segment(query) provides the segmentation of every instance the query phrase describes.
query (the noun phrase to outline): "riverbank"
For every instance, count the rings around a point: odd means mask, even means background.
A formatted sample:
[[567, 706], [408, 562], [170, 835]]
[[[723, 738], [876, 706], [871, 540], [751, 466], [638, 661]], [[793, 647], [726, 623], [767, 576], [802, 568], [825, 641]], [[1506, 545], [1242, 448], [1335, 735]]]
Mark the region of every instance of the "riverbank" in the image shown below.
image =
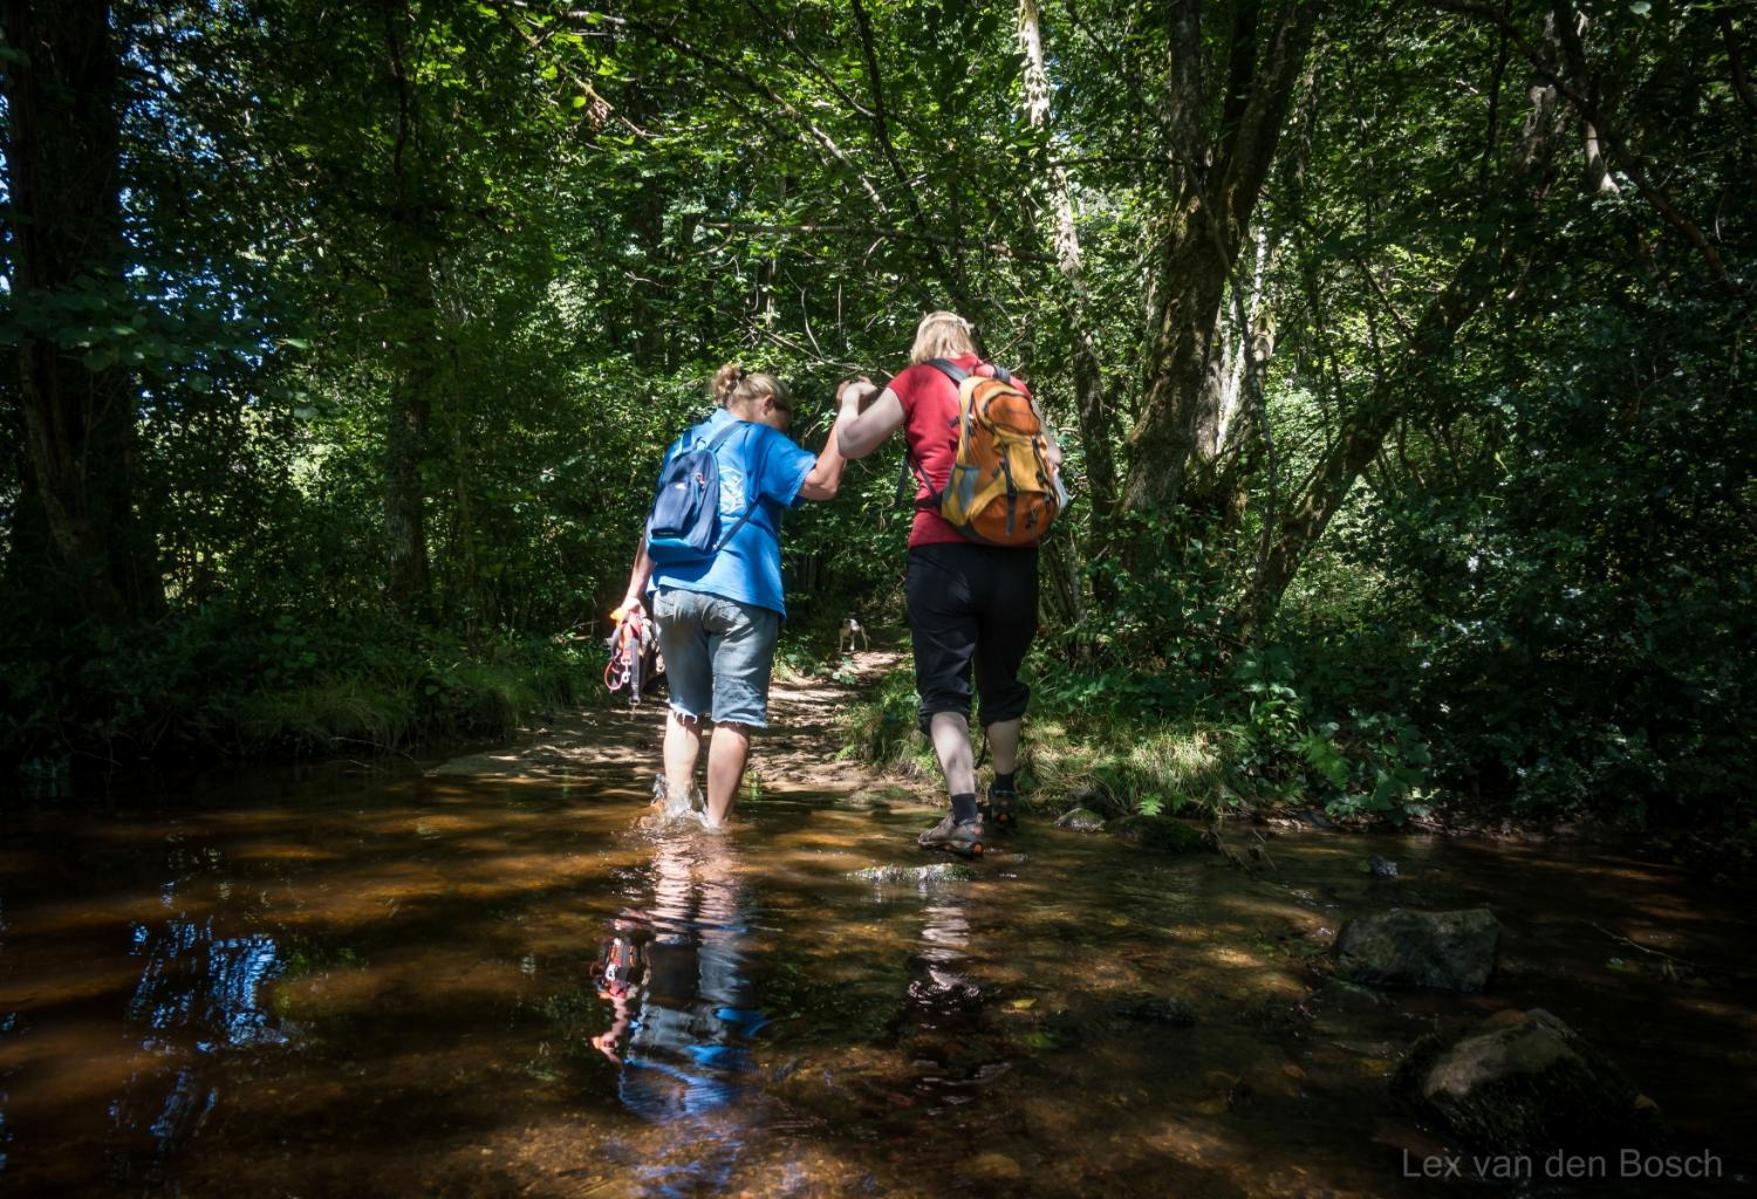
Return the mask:
[[464, 742], [506, 740], [537, 714], [603, 702], [601, 646], [591, 637], [519, 637], [489, 632], [470, 637], [385, 616], [314, 619], [292, 612], [270, 615], [211, 609], [118, 635], [76, 632], [49, 657], [37, 646], [0, 647], [7, 668], [0, 673], [0, 764], [12, 764], [26, 789], [44, 795], [73, 791], [82, 775], [148, 766], [174, 768], [220, 761], [371, 757]]

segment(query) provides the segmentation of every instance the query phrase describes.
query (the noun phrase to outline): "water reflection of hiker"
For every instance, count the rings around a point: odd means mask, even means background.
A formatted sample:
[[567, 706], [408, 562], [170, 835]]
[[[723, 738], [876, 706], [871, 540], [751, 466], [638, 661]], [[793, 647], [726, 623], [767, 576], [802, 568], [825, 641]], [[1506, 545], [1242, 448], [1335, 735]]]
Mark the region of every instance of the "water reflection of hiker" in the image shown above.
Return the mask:
[[[1039, 604], [1036, 543], [1020, 547], [978, 543], [943, 516], [940, 507], [958, 452], [960, 402], [958, 380], [971, 375], [1010, 378], [976, 354], [973, 325], [954, 313], [936, 311], [920, 321], [908, 366], [881, 390], [864, 378], [844, 386], [843, 401], [851, 397], [864, 412], [839, 427], [841, 451], [850, 458], [867, 457], [898, 429], [903, 429], [909, 460], [919, 482], [908, 552], [906, 603], [912, 638], [921, 727], [933, 742], [950, 795], [951, 812], [919, 839], [924, 846], [979, 853], [984, 831], [983, 814], [979, 809], [969, 726], [972, 673], [996, 773], [987, 797], [987, 816], [998, 825], [1012, 824], [1016, 802], [1015, 773], [1023, 714], [1030, 694], [1018, 673], [1035, 634]], [[1034, 470], [1047, 486], [1055, 478], [1061, 457], [1051, 441], [1044, 441]], [[1024, 385], [1014, 380], [1023, 405], [1032, 405]]]
[[829, 500], [836, 495], [845, 461], [838, 448], [839, 418], [816, 459], [785, 435], [793, 413], [785, 386], [772, 375], [730, 363], [716, 372], [712, 392], [721, 406], [710, 418], [686, 431], [666, 452], [660, 491], [631, 574], [624, 609], [639, 608], [650, 593], [668, 678], [670, 705], [664, 741], [664, 793], [661, 797], [674, 812], [691, 795], [704, 718], [715, 722], [708, 755], [705, 824], [716, 829], [727, 819], [746, 766], [751, 730], [766, 727], [768, 689], [776, 641], [784, 614], [779, 535], [782, 512], [803, 500]]
[[765, 1022], [744, 979], [741, 940], [745, 932], [732, 848], [723, 841], [697, 838], [661, 838], [654, 851], [652, 904], [618, 918], [613, 935], [600, 957], [596, 980], [600, 996], [612, 1004], [612, 1026], [591, 1043], [620, 1067], [619, 1096], [630, 1112], [659, 1122], [704, 1113], [730, 1104], [748, 1062], [749, 1040]]

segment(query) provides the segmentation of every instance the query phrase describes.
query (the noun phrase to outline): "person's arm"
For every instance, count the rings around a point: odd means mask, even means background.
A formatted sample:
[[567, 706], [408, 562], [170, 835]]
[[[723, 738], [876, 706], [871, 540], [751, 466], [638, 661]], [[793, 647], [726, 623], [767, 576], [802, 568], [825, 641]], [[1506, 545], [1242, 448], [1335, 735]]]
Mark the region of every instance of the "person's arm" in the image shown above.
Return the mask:
[[641, 542], [634, 561], [626, 595], [621, 605], [612, 615], [614, 619], [620, 619], [622, 614], [632, 609], [644, 610], [642, 598], [654, 568], [654, 563], [648, 552], [645, 533], [643, 532]]
[[[864, 458], [873, 452], [904, 423], [905, 415], [901, 400], [891, 388], [887, 387], [881, 392], [869, 381], [863, 379], [846, 385], [843, 395], [843, 419], [839, 426], [839, 439], [841, 454], [850, 459]], [[849, 416], [850, 401], [857, 415]]]
[[836, 497], [848, 457], [841, 448], [843, 432], [849, 421], [858, 414], [858, 397], [852, 388], [844, 386], [839, 392], [838, 398], [840, 410], [822, 451], [799, 489], [798, 496], [811, 501], [827, 501]]

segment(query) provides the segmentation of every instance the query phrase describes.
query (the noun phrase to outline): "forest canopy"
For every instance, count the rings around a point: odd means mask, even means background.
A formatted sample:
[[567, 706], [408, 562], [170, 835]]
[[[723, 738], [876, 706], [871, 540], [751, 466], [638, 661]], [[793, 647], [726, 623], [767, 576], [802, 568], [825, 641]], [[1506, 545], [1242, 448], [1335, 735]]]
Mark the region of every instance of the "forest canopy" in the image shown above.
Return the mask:
[[[1033, 667], [1045, 705], [1207, 730], [1231, 747], [1225, 795], [1395, 818], [1438, 802], [1539, 816], [1745, 823], [1756, 672], [1757, 410], [1751, 391], [1757, 155], [1751, 12], [1731, 2], [1470, 0], [1046, 0], [553, 4], [538, 0], [150, 0], [62, 4], [8, 0], [4, 8], [5, 215], [0, 465], [5, 755], [43, 777], [85, 758], [294, 749], [506, 728], [526, 707], [578, 699], [629, 562], [664, 445], [707, 407], [705, 379], [731, 358], [778, 372], [796, 391], [801, 443], [820, 445], [838, 379], [898, 371], [922, 313], [951, 307], [976, 322], [985, 355], [1024, 374], [1061, 431], [1077, 501], [1045, 549], [1044, 645]], [[796, 647], [851, 611], [875, 626], [896, 619], [906, 518], [895, 455], [851, 468], [841, 499], [790, 518], [785, 545]]]

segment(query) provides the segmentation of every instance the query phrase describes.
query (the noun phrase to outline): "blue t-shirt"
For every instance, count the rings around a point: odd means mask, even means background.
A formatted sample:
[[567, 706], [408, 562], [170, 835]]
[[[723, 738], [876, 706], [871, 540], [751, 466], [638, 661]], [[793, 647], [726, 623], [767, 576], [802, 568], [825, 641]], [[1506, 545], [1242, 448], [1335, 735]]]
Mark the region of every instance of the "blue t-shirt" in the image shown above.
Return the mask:
[[768, 424], [739, 421], [723, 408], [676, 440], [666, 451], [667, 461], [682, 448], [712, 437], [730, 422], [743, 425], [714, 451], [718, 469], [721, 537], [742, 517], [754, 493], [758, 507], [711, 559], [696, 563], [656, 566], [650, 587], [655, 590], [670, 588], [706, 593], [772, 610], [785, 617], [779, 536], [781, 513], [800, 502], [798, 494], [817, 457]]

